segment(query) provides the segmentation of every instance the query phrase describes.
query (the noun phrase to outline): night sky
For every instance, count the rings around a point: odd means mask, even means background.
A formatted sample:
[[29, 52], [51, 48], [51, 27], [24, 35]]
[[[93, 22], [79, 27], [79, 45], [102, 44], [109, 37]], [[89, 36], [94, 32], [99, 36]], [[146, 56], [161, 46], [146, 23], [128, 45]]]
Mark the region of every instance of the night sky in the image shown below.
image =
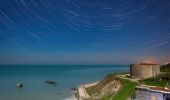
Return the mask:
[[0, 64], [126, 64], [135, 63], [143, 61], [148, 61], [158, 63], [164, 63], [170, 60], [170, 0], [0, 0]]

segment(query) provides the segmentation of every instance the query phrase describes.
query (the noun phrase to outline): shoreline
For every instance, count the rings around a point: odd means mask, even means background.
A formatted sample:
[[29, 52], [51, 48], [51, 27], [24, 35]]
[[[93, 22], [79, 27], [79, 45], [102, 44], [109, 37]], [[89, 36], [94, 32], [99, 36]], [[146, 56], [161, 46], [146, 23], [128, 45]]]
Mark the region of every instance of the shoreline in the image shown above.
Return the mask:
[[[1, 95], [1, 99], [6, 100], [14, 99], [15, 100], [22, 100], [21, 97], [25, 97], [31, 100], [31, 99], [38, 98], [42, 100], [44, 100], [47, 98], [52, 99], [52, 97], [56, 98], [60, 100], [79, 100], [75, 96], [75, 94], [71, 88], [73, 87], [78, 88], [81, 84], [87, 86], [89, 86], [85, 83], [91, 83], [96, 81], [100, 81], [101, 77], [103, 77], [114, 70], [117, 70], [117, 67], [119, 70], [126, 71], [128, 68], [128, 66], [123, 67], [119, 66], [103, 66], [105, 65], [99, 66], [59, 66], [55, 67], [51, 66], [44, 67], [46, 66], [41, 66], [35, 67], [37, 66], [30, 66], [28, 69], [27, 65], [25, 66], [5, 66], [5, 69], [2, 65], [0, 72], [1, 75], [4, 75], [4, 78], [2, 80], [2, 84], [0, 84], [2, 88], [0, 92], [1, 92], [5, 95], [9, 95], [10, 96], [3, 97], [2, 93]], [[56, 86], [50, 85], [45, 84], [44, 81], [47, 80], [55, 80], [59, 83]], [[19, 82], [22, 82], [25, 86], [21, 89], [24, 91], [21, 91], [12, 86]], [[29, 91], [32, 91], [40, 89], [42, 90], [38, 92], [36, 91], [34, 92], [29, 95]], [[8, 70], [10, 74], [4, 73]], [[13, 73], [17, 73], [14, 78]], [[24, 75], [22, 74], [27, 73], [27, 75], [22, 76]], [[48, 92], [50, 91], [57, 91], [55, 92]], [[17, 96], [19, 92], [20, 96]], [[12, 97], [11, 95], [15, 96], [16, 97]], [[40, 77], [42, 75], [45, 77]], [[35, 94], [35, 96], [31, 96], [34, 94]], [[72, 70], [72, 69], [76, 69], [77, 70]], [[86, 78], [82, 78], [82, 77], [82, 76]], [[75, 81], [72, 79], [76, 79]], [[94, 74], [93, 75], [93, 76], [90, 75]], [[38, 76], [36, 77], [33, 76]], [[70, 76], [68, 77], [65, 76]]]

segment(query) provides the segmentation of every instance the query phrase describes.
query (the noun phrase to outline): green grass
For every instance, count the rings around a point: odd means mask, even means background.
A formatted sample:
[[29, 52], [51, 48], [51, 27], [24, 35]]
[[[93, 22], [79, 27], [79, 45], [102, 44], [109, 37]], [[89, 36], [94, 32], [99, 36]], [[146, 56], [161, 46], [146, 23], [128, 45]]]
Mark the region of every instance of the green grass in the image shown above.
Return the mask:
[[166, 84], [168, 80], [169, 82], [170, 78], [170, 73], [162, 73], [160, 74], [156, 77], [151, 78], [142, 80], [141, 79], [140, 83], [148, 85], [155, 86], [164, 87]]
[[108, 75], [99, 83], [100, 84], [87, 88], [86, 90], [89, 95], [91, 95], [95, 93], [99, 93], [99, 90], [103, 88], [106, 84], [114, 80], [115, 80], [115, 79], [120, 81], [122, 86], [121, 87], [121, 88], [118, 93], [114, 94], [109, 94], [102, 97], [101, 100], [110, 100], [112, 97], [112, 100], [126, 100], [135, 90], [135, 86], [138, 84], [134, 82], [132, 82], [128, 80], [117, 78], [115, 73], [113, 73]]
[[137, 83], [133, 82], [123, 79], [119, 79], [121, 83], [122, 86], [118, 93], [114, 94], [110, 94], [106, 96], [105, 96], [100, 100], [110, 100], [110, 98], [113, 98], [111, 100], [126, 100], [135, 90], [135, 85], [136, 87]]
[[[135, 90], [135, 86], [139, 85], [140, 84], [144, 84], [148, 85], [157, 86], [164, 87], [166, 84], [168, 79], [169, 81], [170, 77], [170, 73], [166, 73], [164, 72], [162, 73], [156, 77], [142, 80], [139, 81], [139, 83], [129, 81], [129, 80], [117, 78], [115, 73], [110, 74], [105, 77], [100, 83], [94, 86], [90, 87], [86, 89], [87, 93], [91, 96], [96, 93], [100, 93], [100, 91], [105, 85], [114, 80], [115, 80], [115, 79], [120, 81], [121, 83], [121, 89], [115, 94], [109, 94], [104, 96], [99, 100], [125, 100], [132, 95]], [[90, 99], [88, 100], [92, 100], [94, 99]]]
[[167, 81], [162, 80], [164, 81], [155, 81], [152, 79], [144, 79], [146, 80], [141, 80], [140, 82], [146, 85], [156, 86], [163, 87], [165, 86]]

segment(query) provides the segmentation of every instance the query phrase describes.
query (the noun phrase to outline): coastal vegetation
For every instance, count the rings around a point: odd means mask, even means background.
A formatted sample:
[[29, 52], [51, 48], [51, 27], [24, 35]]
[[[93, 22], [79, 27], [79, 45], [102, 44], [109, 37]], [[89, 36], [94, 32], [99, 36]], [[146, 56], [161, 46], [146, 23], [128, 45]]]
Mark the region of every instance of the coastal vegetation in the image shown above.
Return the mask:
[[[108, 75], [96, 85], [86, 88], [87, 93], [89, 94], [91, 98], [87, 100], [94, 100], [98, 99], [103, 100], [125, 100], [130, 97], [134, 93], [136, 85], [147, 85], [154, 86], [165, 87], [167, 84], [169, 80], [170, 83], [170, 71], [167, 72], [167, 69], [168, 71], [170, 67], [166, 67], [168, 66], [164, 67], [161, 67], [161, 72], [158, 76], [146, 79], [139, 80], [135, 82], [136, 81], [132, 81], [127, 78], [123, 78], [119, 76], [123, 75], [126, 76], [126, 73], [112, 73]], [[106, 88], [107, 87], [111, 87], [110, 88]], [[113, 91], [114, 89], [117, 91]], [[116, 87], [118, 90], [115, 89]], [[106, 89], [108, 90], [106, 91], [105, 89]], [[114, 84], [111, 84], [112, 83]]]
[[132, 95], [135, 90], [135, 86], [139, 83], [128, 81], [130, 80], [122, 79], [119, 78], [119, 80], [121, 83], [121, 87], [119, 91], [117, 93], [104, 96], [103, 96], [101, 100], [125, 100]]
[[166, 83], [170, 80], [170, 73], [161, 72], [157, 77], [147, 78], [149, 79], [140, 80], [139, 82], [142, 84], [154, 86], [165, 87]]
[[99, 84], [93, 86], [88, 88], [86, 88], [87, 93], [91, 96], [94, 94], [99, 94], [101, 89], [105, 87], [103, 86], [107, 86], [106, 85], [114, 80], [117, 80], [116, 75], [117, 74], [113, 73], [108, 75], [104, 78], [104, 79], [99, 82]]
[[160, 70], [161, 72], [158, 76], [146, 79], [138, 81], [140, 82], [140, 83], [148, 85], [157, 86], [161, 87], [165, 87], [165, 85], [166, 85], [169, 80], [170, 82], [170, 64], [166, 64], [168, 65], [164, 65], [160, 67]]
[[[94, 86], [90, 87], [86, 89], [87, 93], [91, 96], [91, 99], [93, 99], [97, 97], [98, 98], [100, 97], [101, 100], [124, 100], [130, 96], [135, 90], [135, 86], [139, 83], [135, 82], [132, 82], [128, 80], [117, 77], [117, 74], [113, 73], [108, 75], [107, 75], [100, 83]], [[116, 91], [114, 91], [109, 90], [110, 92], [108, 93], [107, 91], [107, 94], [102, 93], [103, 94], [105, 95], [100, 95], [101, 93], [101, 91], [105, 86], [109, 85], [107, 84], [112, 85], [108, 83], [111, 83], [112, 81], [117, 82], [114, 85], [117, 83], [120, 85], [117, 85], [117, 88], [116, 86], [115, 89], [116, 90], [116, 88], [119, 90]], [[112, 89], [114, 88], [109, 88]]]

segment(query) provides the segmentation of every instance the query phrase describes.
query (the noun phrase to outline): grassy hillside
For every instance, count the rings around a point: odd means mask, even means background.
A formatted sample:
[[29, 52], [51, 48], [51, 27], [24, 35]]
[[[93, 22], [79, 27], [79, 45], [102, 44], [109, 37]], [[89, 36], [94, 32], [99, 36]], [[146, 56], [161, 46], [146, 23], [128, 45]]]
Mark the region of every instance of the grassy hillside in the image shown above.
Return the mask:
[[[100, 91], [109, 83], [115, 80], [119, 81], [121, 85], [121, 87], [119, 91], [115, 93], [111, 93], [109, 92], [108, 94], [101, 97], [100, 100], [126, 100], [135, 90], [135, 86], [140, 85], [138, 84], [143, 84], [155, 86], [165, 87], [165, 86], [168, 80], [169, 82], [170, 80], [170, 64], [166, 65], [168, 66], [162, 66], [161, 69], [161, 74], [156, 77], [151, 78], [147, 79], [141, 80], [137, 83], [136, 82], [132, 82], [128, 80], [120, 78], [119, 79], [116, 75], [121, 73], [113, 73], [108, 75], [101, 81], [100, 82], [100, 83], [94, 86], [87, 88], [86, 90], [89, 95], [93, 97], [95, 97], [97, 96], [93, 94], [100, 94]], [[95, 100], [92, 98], [88, 99], [91, 100]]]
[[87, 88], [86, 90], [90, 96], [91, 95], [97, 93], [99, 93], [101, 89], [109, 83], [112, 82], [112, 81], [117, 79], [116, 76], [116, 74], [114, 73], [107, 75], [104, 79], [100, 81], [100, 83], [94, 86]]
[[120, 81], [121, 85], [121, 89], [116, 93], [109, 94], [102, 97], [100, 100], [124, 100], [128, 98], [134, 91], [135, 89], [135, 85], [136, 87], [137, 83], [133, 82], [123, 79], [117, 78], [115, 73], [113, 73], [108, 75], [100, 82], [100, 83], [92, 87], [87, 88], [86, 90], [89, 95], [92, 95], [100, 92], [101, 89], [110, 82], [114, 80], [116, 80]]
[[103, 97], [101, 100], [126, 100], [131, 94], [132, 96], [132, 94], [135, 90], [135, 85], [136, 87], [137, 83], [133, 82], [123, 79], [119, 79], [121, 83], [122, 86], [118, 93], [114, 94], [111, 94]]

